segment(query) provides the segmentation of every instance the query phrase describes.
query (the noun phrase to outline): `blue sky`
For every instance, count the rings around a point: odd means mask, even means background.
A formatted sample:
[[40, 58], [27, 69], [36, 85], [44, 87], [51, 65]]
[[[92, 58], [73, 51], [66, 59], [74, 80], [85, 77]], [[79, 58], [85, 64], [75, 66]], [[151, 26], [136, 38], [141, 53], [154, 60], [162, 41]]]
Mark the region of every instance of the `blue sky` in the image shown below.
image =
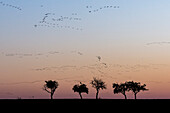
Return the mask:
[[[146, 43], [154, 42], [169, 41], [169, 22], [170, 18], [169, 13], [169, 1], [163, 0], [149, 0], [151, 1], [143, 0], [100, 0], [61, 0], [38, 0], [34, 1], [6, 0], [2, 0], [3, 3], [8, 4], [19, 7], [22, 9], [21, 11], [10, 7], [0, 5], [0, 9], [1, 19], [0, 25], [2, 26], [0, 29], [1, 35], [0, 39], [1, 51], [7, 53], [24, 52], [28, 53], [35, 52], [42, 52], [58, 50], [59, 51], [72, 51], [74, 50], [86, 52], [89, 54], [101, 54], [103, 55], [112, 51], [121, 51], [126, 53], [126, 49], [130, 51], [133, 55], [138, 53], [139, 49], [141, 54], [145, 54], [146, 50]], [[77, 17], [81, 18], [81, 21], [65, 21], [60, 24], [63, 26], [68, 26], [77, 27], [83, 30], [75, 30], [63, 28], [57, 28], [39, 27], [35, 28], [34, 25], [37, 25], [43, 18], [46, 13], [55, 13], [55, 16], [49, 18], [58, 18], [61, 16], [73, 16], [72, 13], [77, 13]], [[119, 8], [103, 9], [100, 11], [92, 13], [89, 13], [89, 10], [94, 10], [108, 5], [119, 6]], [[153, 51], [156, 48], [149, 48]], [[122, 53], [117, 55], [121, 57]], [[88, 6], [93, 8], [85, 8]]]
[[[96, 40], [100, 41], [99, 44], [106, 40], [117, 42], [121, 42], [126, 41], [126, 43], [134, 43], [134, 41], [137, 43], [151, 41], [167, 40], [166, 36], [168, 29], [169, 25], [168, 21], [170, 17], [168, 14], [169, 8], [169, 2], [164, 0], [162, 1], [158, 0], [154, 1], [141, 0], [137, 1], [133, 0], [99, 0], [101, 1], [93, 0], [79, 0], [81, 1], [73, 0], [69, 1], [65, 0], [52, 0], [48, 1], [44, 0], [28, 1], [23, 1], [15, 0], [13, 1], [9, 0], [5, 0], [4, 3], [11, 4], [21, 7], [22, 11], [17, 10], [12, 8], [2, 6], [0, 11], [1, 15], [1, 31], [1, 43], [9, 43], [8, 47], [14, 45], [16, 48], [19, 43], [23, 46], [27, 41], [27, 43], [35, 46], [39, 45], [39, 41], [50, 41], [54, 41], [61, 42], [61, 44], [70, 39], [74, 41], [86, 42], [90, 41], [94, 43], [96, 42]], [[75, 12], [82, 18], [82, 22], [70, 22], [69, 25], [76, 25], [84, 29], [82, 32], [79, 32], [68, 30], [40, 28], [36, 29], [33, 26], [39, 22], [43, 18], [44, 14], [49, 12], [55, 13], [58, 17], [61, 15], [70, 15]], [[103, 6], [112, 4], [111, 5], [121, 6], [119, 9], [108, 9], [97, 12], [93, 14], [89, 14], [85, 6], [93, 6], [94, 9]], [[160, 35], [165, 35], [164, 37], [156, 37]], [[150, 36], [148, 39], [148, 34]], [[13, 40], [12, 42], [9, 40]]]

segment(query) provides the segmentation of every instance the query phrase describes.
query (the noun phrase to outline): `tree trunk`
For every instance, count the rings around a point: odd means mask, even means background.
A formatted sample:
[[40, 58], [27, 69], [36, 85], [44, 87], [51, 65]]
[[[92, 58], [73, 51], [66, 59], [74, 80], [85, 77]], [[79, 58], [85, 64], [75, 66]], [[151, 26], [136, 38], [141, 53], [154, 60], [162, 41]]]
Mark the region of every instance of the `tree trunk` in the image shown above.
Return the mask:
[[98, 95], [99, 91], [97, 88], [96, 99], [98, 99]]
[[51, 101], [53, 98], [53, 93], [51, 93]]
[[127, 98], [126, 94], [125, 93], [124, 96], [126, 100]]
[[79, 94], [81, 99], [82, 99], [82, 96], [80, 92]]
[[135, 97], [135, 101], [137, 99], [136, 96], [137, 98], [137, 93], [135, 93], [134, 95]]
[[54, 94], [51, 88], [51, 101], [53, 98], [53, 94]]

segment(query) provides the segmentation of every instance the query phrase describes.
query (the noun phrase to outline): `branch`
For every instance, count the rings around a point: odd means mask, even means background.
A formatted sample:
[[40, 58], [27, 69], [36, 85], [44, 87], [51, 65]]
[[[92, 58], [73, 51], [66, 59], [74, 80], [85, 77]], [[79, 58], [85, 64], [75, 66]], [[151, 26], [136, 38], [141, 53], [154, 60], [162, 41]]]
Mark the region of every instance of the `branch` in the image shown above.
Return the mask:
[[52, 93], [46, 89], [47, 88], [41, 88], [44, 90], [49, 93]]

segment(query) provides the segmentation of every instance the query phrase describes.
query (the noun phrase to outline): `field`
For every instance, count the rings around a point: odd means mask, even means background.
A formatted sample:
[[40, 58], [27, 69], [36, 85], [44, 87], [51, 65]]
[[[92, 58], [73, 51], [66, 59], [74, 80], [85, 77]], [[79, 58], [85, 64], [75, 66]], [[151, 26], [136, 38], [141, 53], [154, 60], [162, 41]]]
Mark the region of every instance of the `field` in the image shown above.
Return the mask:
[[40, 111], [47, 112], [72, 112], [96, 112], [94, 113], [101, 112], [105, 112], [103, 113], [112, 112], [147, 112], [152, 111], [150, 112], [157, 111], [155, 112], [159, 111], [163, 112], [169, 110], [170, 100], [154, 99], [155, 100], [150, 99], [134, 100], [127, 99], [129, 100], [113, 99], [102, 99], [98, 100], [90, 99], [81, 100], [79, 99], [56, 99], [52, 100], [44, 99], [25, 100], [21, 99], [23, 100], [0, 100], [0, 107], [2, 111], [11, 112], [11, 111], [14, 112], [42, 112]]
[[91, 105], [96, 105], [100, 107], [110, 105], [115, 107], [116, 106], [140, 106], [142, 105], [146, 107], [151, 105], [154, 106], [167, 105], [169, 104], [170, 106], [170, 100], [168, 99], [140, 99], [136, 100], [130, 99], [126, 100], [122, 99], [97, 99], [99, 100], [91, 99], [82, 99], [84, 100], [78, 99], [55, 99], [51, 100], [47, 99], [14, 99], [4, 99], [0, 100], [0, 105], [3, 106], [1, 105], [9, 106], [13, 105], [18, 106], [28, 106], [26, 105], [33, 106], [66, 106], [73, 106], [71, 105], [78, 106], [82, 106], [91, 107]]

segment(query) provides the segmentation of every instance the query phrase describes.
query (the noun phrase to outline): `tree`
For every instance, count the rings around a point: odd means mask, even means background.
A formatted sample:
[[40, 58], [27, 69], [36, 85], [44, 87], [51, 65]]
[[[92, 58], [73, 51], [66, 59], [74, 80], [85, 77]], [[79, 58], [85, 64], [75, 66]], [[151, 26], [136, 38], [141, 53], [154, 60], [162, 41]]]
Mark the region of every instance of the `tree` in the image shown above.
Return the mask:
[[46, 82], [46, 84], [44, 84], [43, 90], [44, 90], [52, 95], [50, 95], [51, 97], [52, 100], [53, 98], [53, 96], [55, 91], [58, 87], [59, 86], [58, 82], [50, 80], [44, 82]]
[[99, 90], [101, 89], [103, 89], [101, 90], [106, 89], [106, 85], [105, 82], [104, 82], [100, 79], [98, 79], [94, 77], [92, 81], [89, 83], [91, 84], [93, 88], [95, 88], [97, 92], [96, 93], [96, 99], [98, 99]]
[[82, 98], [81, 92], [82, 93], [86, 93], [87, 95], [89, 91], [88, 90], [88, 89], [84, 83], [83, 85], [80, 81], [80, 85], [78, 84], [74, 85], [72, 89], [74, 92], [78, 92], [80, 96], [81, 100]]
[[122, 93], [124, 95], [125, 99], [127, 99], [126, 92], [127, 90], [128, 92], [128, 87], [126, 83], [116, 84], [118, 83], [113, 83], [113, 85], [114, 91], [113, 89], [114, 94]]
[[150, 90], [145, 88], [146, 86], [146, 84], [141, 85], [140, 82], [128, 81], [130, 82], [126, 82], [126, 83], [128, 86], [128, 90], [130, 91], [131, 90], [134, 94], [135, 99], [136, 101], [137, 94], [141, 91], [146, 91]]

